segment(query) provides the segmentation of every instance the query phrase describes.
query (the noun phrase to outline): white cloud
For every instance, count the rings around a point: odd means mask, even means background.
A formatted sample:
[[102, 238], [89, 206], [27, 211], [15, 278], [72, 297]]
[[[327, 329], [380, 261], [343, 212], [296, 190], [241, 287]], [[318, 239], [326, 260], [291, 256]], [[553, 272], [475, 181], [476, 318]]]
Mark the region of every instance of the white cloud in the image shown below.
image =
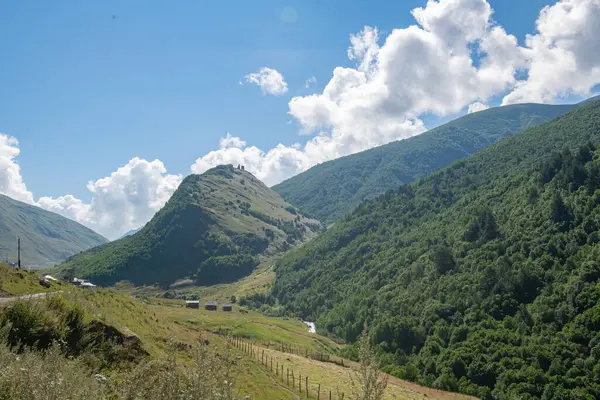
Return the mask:
[[[350, 36], [349, 59], [357, 64], [354, 68], [336, 67], [330, 80], [321, 93], [294, 97], [289, 101], [289, 113], [301, 126], [301, 134], [316, 135], [304, 144], [287, 147], [281, 144], [270, 150], [257, 149], [236, 138], [243, 146], [224, 146], [198, 159], [191, 168], [195, 172], [201, 172], [217, 164], [226, 162], [246, 164], [248, 169], [271, 185], [321, 162], [422, 133], [425, 129], [419, 116], [426, 114], [445, 116], [458, 113], [466, 108], [470, 113], [488, 108], [487, 101], [504, 96], [504, 103], [529, 101], [552, 102], [564, 93], [588, 94], [590, 89], [599, 82], [600, 53], [596, 51], [600, 46], [600, 0], [563, 0], [541, 10], [537, 23], [537, 34], [528, 36], [525, 48], [518, 45], [517, 39], [494, 21], [492, 8], [486, 0], [428, 0], [425, 7], [415, 8], [412, 13], [417, 24], [392, 31], [383, 41], [377, 28], [366, 26], [360, 33]], [[517, 79], [518, 71], [526, 71], [527, 79]]]
[[[321, 92], [305, 96], [295, 96], [289, 102], [289, 113], [301, 127], [300, 134], [313, 135], [303, 142], [288, 146], [280, 144], [270, 149], [260, 149], [229, 133], [219, 143], [219, 148], [197, 159], [190, 168], [192, 172], [200, 173], [218, 164], [241, 164], [270, 186], [319, 163], [425, 132], [422, 115], [449, 116], [467, 110], [473, 112], [487, 108], [490, 102], [502, 98], [504, 104], [523, 102], [554, 102], [563, 95], [587, 96], [600, 79], [600, 0], [562, 0], [542, 9], [536, 22], [536, 31], [528, 36], [523, 46], [519, 46], [517, 39], [493, 20], [493, 10], [486, 0], [428, 0], [425, 6], [412, 10], [416, 24], [391, 31], [383, 37], [377, 28], [367, 26], [360, 32], [351, 36], [347, 54], [355, 67], [335, 67], [329, 81]], [[134, 159], [108, 177], [89, 183], [88, 188], [92, 193], [92, 202], [86, 203], [69, 195], [54, 199], [43, 197], [36, 202], [24, 183], [15, 159], [19, 155], [18, 141], [7, 136], [0, 136], [0, 192], [32, 204], [37, 204], [69, 216], [112, 238], [143, 224], [158, 210], [179, 184], [181, 176], [168, 174], [162, 162]], [[243, 82], [257, 84], [265, 94], [281, 95], [289, 91], [284, 77], [274, 69], [263, 67], [257, 72], [246, 75]], [[312, 76], [305, 84], [315, 84]]]
[[521, 50], [527, 61], [528, 78], [517, 83], [514, 90], [504, 98], [503, 104], [526, 102], [554, 102], [558, 96], [568, 94], [586, 96], [590, 95], [590, 91], [600, 80], [600, 5], [600, 0], [561, 0], [555, 4], [543, 8], [536, 23], [537, 34], [527, 36], [526, 47]]
[[90, 203], [85, 203], [70, 195], [62, 196], [57, 198], [41, 197], [37, 203], [41, 207], [73, 219], [93, 229], [107, 237], [113, 239], [132, 229], [142, 226], [164, 205], [178, 186], [182, 179], [181, 175], [168, 174], [164, 164], [159, 160], [149, 161], [135, 157], [125, 165], [119, 168], [109, 176], [88, 183], [87, 188], [92, 194], [92, 199]]
[[4, 134], [0, 134], [0, 193], [20, 201], [33, 204], [33, 196], [28, 190], [22, 178], [21, 174], [20, 167], [15, 160], [20, 153], [19, 144], [17, 139]]
[[277, 70], [266, 67], [262, 67], [258, 72], [249, 74], [244, 77], [244, 80], [249, 83], [253, 83], [259, 86], [264, 94], [277, 95], [285, 94], [288, 90], [288, 86], [282, 74], [277, 71]]
[[[202, 172], [212, 166], [226, 162], [245, 164], [247, 168], [269, 184], [277, 183], [318, 163], [419, 134], [426, 130], [419, 116], [425, 113], [445, 115], [459, 112], [474, 101], [484, 100], [514, 85], [516, 70], [524, 61], [516, 47], [517, 39], [493, 24], [491, 7], [485, 0], [450, 0], [446, 1], [429, 1], [426, 7], [412, 11], [419, 25], [393, 30], [381, 45], [379, 31], [373, 27], [365, 27], [360, 33], [350, 36], [349, 59], [356, 63], [356, 68], [338, 67], [334, 69], [332, 78], [321, 93], [291, 98], [288, 113], [300, 123], [303, 134], [317, 134], [303, 145], [288, 147], [281, 145], [266, 151], [250, 146], [232, 148], [221, 145], [219, 149], [199, 158], [192, 167], [193, 172]], [[478, 68], [473, 64], [470, 47], [475, 43], [479, 44], [481, 61]]]
[[35, 201], [33, 195], [24, 184], [19, 166], [15, 160], [20, 151], [17, 139], [4, 135], [0, 135], [0, 193], [21, 201], [52, 211], [79, 222], [111, 239], [117, 238], [127, 231], [143, 225], [165, 204], [182, 180], [182, 176], [169, 174], [160, 160], [148, 161], [137, 158], [131, 159], [127, 164], [113, 172], [110, 176], [89, 182], [87, 186], [92, 196], [91, 203], [86, 203], [70, 194], [56, 198], [42, 197]]
[[317, 80], [316, 77], [312, 76], [306, 80], [304, 87], [307, 88], [309, 88], [316, 84]]
[[485, 110], [489, 108], [489, 106], [483, 103], [479, 102], [474, 102], [468, 106], [468, 114], [469, 114]]

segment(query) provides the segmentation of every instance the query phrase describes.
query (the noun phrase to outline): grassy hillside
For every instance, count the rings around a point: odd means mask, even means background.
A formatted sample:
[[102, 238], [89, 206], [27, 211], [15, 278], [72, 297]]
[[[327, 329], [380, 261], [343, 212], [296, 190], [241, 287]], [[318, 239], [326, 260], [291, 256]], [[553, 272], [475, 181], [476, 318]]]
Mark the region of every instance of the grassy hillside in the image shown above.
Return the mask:
[[80, 224], [57, 214], [12, 199], [0, 194], [0, 260], [5, 260], [6, 256], [12, 261], [17, 261], [17, 238], [21, 236], [21, 257], [23, 266], [34, 266], [51, 265], [63, 261], [73, 254], [107, 242], [105, 238]]
[[181, 278], [192, 278], [199, 286], [234, 281], [250, 274], [262, 258], [285, 250], [311, 237], [322, 228], [319, 223], [303, 216], [292, 206], [248, 172], [229, 165], [214, 168], [201, 175], [191, 175], [186, 178], [164, 207], [137, 233], [76, 255], [67, 260], [59, 269], [62, 275], [89, 278], [96, 284], [109, 285], [125, 279], [136, 285], [157, 284], [165, 286]]
[[[306, 397], [258, 360], [258, 350], [274, 360], [275, 365], [283, 365], [304, 376], [310, 376], [310, 398], [315, 398], [317, 385], [321, 383], [321, 399], [331, 389], [335, 400], [337, 391], [345, 393], [345, 399], [353, 398], [350, 377], [355, 364], [345, 361], [343, 366], [311, 359], [311, 353], [334, 354], [339, 346], [329, 339], [306, 332], [306, 326], [299, 321], [270, 318], [254, 312], [240, 313], [236, 307], [233, 313], [215, 312], [185, 308], [183, 301], [133, 298], [112, 290], [81, 290], [70, 286], [65, 292], [50, 298], [0, 304], [0, 364], [3, 368], [0, 377], [0, 391], [3, 399], [43, 398], [86, 399], [142, 398], [151, 400], [177, 398], [212, 399], [217, 398], [294, 399]], [[386, 399], [410, 400], [421, 399], [462, 399], [466, 397], [438, 391], [434, 391], [392, 378], [386, 392]], [[190, 387], [190, 377], [204, 388], [223, 389], [215, 380], [233, 382], [234, 396], [219, 397]], [[240, 339], [253, 345], [254, 357], [229, 343]], [[106, 381], [98, 381], [96, 373], [102, 374]], [[232, 340], [228, 341], [225, 332], [230, 332]], [[61, 347], [52, 347], [53, 340]], [[197, 348], [199, 342], [208, 344]], [[299, 355], [290, 353], [294, 349]]]
[[49, 281], [50, 287], [42, 286], [39, 281], [40, 275], [34, 271], [29, 271], [12, 267], [9, 267], [5, 264], [0, 263], [0, 298], [5, 297], [19, 295], [33, 294], [45, 292], [51, 292], [64, 290], [67, 285], [58, 281]]
[[318, 239], [288, 253], [279, 261], [272, 295], [286, 311], [317, 321], [317, 330], [353, 342], [367, 322], [373, 342], [379, 346], [387, 370], [397, 376], [442, 389], [457, 390], [483, 398], [555, 399], [600, 398], [600, 305], [600, 149], [600, 102], [596, 101], [549, 122], [506, 139], [469, 158], [414, 183], [365, 202]]
[[318, 165], [273, 187], [279, 193], [288, 201], [327, 224], [333, 222], [357, 206], [362, 200], [375, 197], [389, 190], [423, 177], [460, 159], [470, 156], [497, 141], [518, 132], [544, 122], [574, 109], [577, 105], [557, 105], [521, 104], [490, 109], [465, 116], [415, 137], [389, 144]]

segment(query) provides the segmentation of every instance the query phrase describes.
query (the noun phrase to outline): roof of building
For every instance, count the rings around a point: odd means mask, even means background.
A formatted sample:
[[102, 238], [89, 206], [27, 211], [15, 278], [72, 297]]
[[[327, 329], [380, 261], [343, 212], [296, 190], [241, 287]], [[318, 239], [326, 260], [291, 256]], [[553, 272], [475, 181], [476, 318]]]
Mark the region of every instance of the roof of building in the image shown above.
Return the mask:
[[187, 300], [186, 303], [189, 304], [199, 304], [199, 300]]
[[217, 304], [217, 302], [215, 301], [208, 301], [204, 304], [207, 305], [212, 305], [216, 306]]
[[223, 307], [232, 307], [232, 304], [224, 304]]

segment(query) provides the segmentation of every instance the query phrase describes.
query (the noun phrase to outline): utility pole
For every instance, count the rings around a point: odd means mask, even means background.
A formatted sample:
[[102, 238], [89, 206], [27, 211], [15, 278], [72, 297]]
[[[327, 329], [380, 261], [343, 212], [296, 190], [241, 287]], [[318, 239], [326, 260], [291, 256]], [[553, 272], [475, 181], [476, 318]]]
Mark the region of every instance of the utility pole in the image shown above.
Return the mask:
[[18, 241], [18, 266], [20, 269], [21, 265], [21, 247], [20, 242], [21, 244], [20, 238], [19, 236]]

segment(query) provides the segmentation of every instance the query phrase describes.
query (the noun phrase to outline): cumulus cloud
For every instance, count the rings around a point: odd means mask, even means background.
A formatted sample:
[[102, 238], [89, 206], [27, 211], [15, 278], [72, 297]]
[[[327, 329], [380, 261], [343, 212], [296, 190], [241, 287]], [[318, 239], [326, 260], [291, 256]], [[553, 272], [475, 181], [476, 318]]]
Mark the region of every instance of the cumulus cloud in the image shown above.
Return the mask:
[[553, 102], [557, 96], [565, 94], [589, 95], [591, 90], [600, 80], [600, 9], [600, 0], [562, 0], [551, 6], [547, 6], [542, 9], [536, 23], [537, 33], [526, 37], [526, 48], [521, 49], [527, 64], [528, 78], [518, 82], [515, 88], [503, 100], [503, 104], [526, 102]]
[[[376, 27], [366, 27], [349, 38], [348, 58], [355, 65], [334, 67], [331, 78], [322, 91], [306, 96], [296, 96], [289, 100], [289, 114], [300, 126], [300, 133], [309, 136], [301, 143], [261, 149], [236, 136], [228, 134], [220, 140], [218, 149], [198, 158], [191, 166], [191, 172], [201, 173], [218, 164], [241, 164], [270, 186], [322, 162], [416, 135], [426, 131], [421, 115], [446, 116], [483, 110], [492, 102], [502, 99], [503, 104], [526, 102], [554, 102], [563, 95], [587, 96], [600, 79], [600, 0], [561, 0], [541, 10], [535, 24], [536, 28], [520, 46], [516, 38], [493, 20], [493, 10], [487, 0], [428, 0], [425, 6], [412, 10], [415, 24], [393, 30], [383, 37]], [[108, 177], [89, 183], [88, 188], [93, 195], [89, 204], [69, 195], [55, 199], [43, 197], [36, 202], [22, 180], [19, 167], [15, 160], [20, 152], [15, 138], [0, 136], [0, 191], [18, 199], [60, 212], [112, 237], [143, 224], [158, 210], [179, 184], [181, 176], [168, 174], [162, 162], [133, 159]], [[246, 75], [243, 82], [259, 85], [264, 94], [281, 95], [289, 90], [283, 75], [274, 69], [263, 67], [257, 72]], [[311, 76], [306, 84], [315, 83]]]
[[304, 87], [307, 88], [309, 88], [313, 86], [317, 82], [316, 77], [312, 76], [306, 80]]
[[[413, 10], [413, 15], [418, 25], [393, 30], [383, 41], [377, 28], [367, 26], [361, 32], [351, 35], [347, 55], [355, 64], [354, 68], [336, 67], [332, 77], [321, 93], [293, 97], [289, 103], [289, 113], [301, 126], [301, 134], [315, 135], [304, 144], [287, 147], [281, 144], [267, 151], [252, 146], [234, 147], [221, 145], [219, 149], [199, 158], [192, 167], [192, 171], [201, 172], [217, 164], [225, 162], [246, 164], [246, 168], [270, 184], [277, 183], [318, 163], [419, 134], [426, 130], [419, 116], [425, 113], [444, 115], [457, 113], [473, 102], [486, 99], [514, 85], [516, 71], [526, 61], [517, 48], [517, 39], [493, 23], [491, 6], [483, 0], [428, 1], [426, 7]], [[472, 57], [472, 47], [478, 45], [479, 66], [475, 66]]]
[[468, 114], [469, 114], [485, 110], [489, 108], [489, 106], [480, 102], [474, 102], [468, 106]]
[[315, 136], [302, 145], [286, 146], [281, 144], [269, 150], [263, 150], [235, 138], [243, 146], [229, 146], [222, 143], [218, 149], [198, 159], [192, 166], [192, 171], [201, 172], [222, 162], [241, 163], [269, 184], [276, 183], [321, 162], [422, 133], [426, 129], [419, 117], [425, 113], [440, 116], [453, 115], [466, 108], [469, 113], [484, 110], [494, 98], [504, 98], [503, 104], [529, 101], [552, 102], [565, 93], [585, 95], [600, 81], [600, 38], [600, 0], [562, 0], [541, 10], [536, 23], [537, 33], [528, 36], [524, 47], [519, 45], [516, 38], [493, 20], [493, 10], [487, 0], [428, 0], [425, 6], [411, 10], [417, 24], [394, 30], [383, 39], [377, 28], [366, 26], [361, 32], [351, 35], [347, 54], [356, 67], [336, 67], [330, 80], [321, 93], [293, 97], [289, 102], [289, 113], [301, 126], [301, 134]]
[[65, 195], [57, 198], [42, 197], [35, 201], [33, 195], [24, 184], [16, 158], [20, 152], [17, 139], [4, 135], [0, 135], [0, 193], [21, 201], [55, 212], [85, 225], [111, 239], [115, 239], [127, 231], [142, 226], [164, 205], [178, 186], [182, 179], [181, 175], [168, 174], [164, 165], [160, 160], [148, 161], [138, 158], [133, 158], [125, 165], [119, 168], [109, 176], [88, 183], [87, 188], [92, 194], [91, 202], [87, 203], [71, 195]]
[[164, 164], [159, 160], [149, 161], [135, 157], [125, 165], [119, 168], [109, 176], [87, 183], [87, 189], [92, 193], [92, 201], [88, 204], [70, 195], [62, 196], [57, 198], [41, 197], [36, 203], [41, 207], [73, 219], [97, 231], [107, 237], [113, 239], [132, 229], [138, 228], [147, 222], [166, 202], [177, 188], [182, 179], [181, 175], [168, 174]]
[[27, 188], [22, 178], [20, 167], [16, 161], [16, 158], [20, 152], [18, 139], [4, 134], [0, 134], [0, 193], [15, 199], [26, 203], [33, 204], [33, 197]]
[[245, 82], [255, 84], [259, 86], [264, 94], [277, 95], [284, 95], [288, 90], [288, 86], [282, 74], [276, 70], [266, 67], [262, 67], [258, 72], [249, 74], [244, 77]]

